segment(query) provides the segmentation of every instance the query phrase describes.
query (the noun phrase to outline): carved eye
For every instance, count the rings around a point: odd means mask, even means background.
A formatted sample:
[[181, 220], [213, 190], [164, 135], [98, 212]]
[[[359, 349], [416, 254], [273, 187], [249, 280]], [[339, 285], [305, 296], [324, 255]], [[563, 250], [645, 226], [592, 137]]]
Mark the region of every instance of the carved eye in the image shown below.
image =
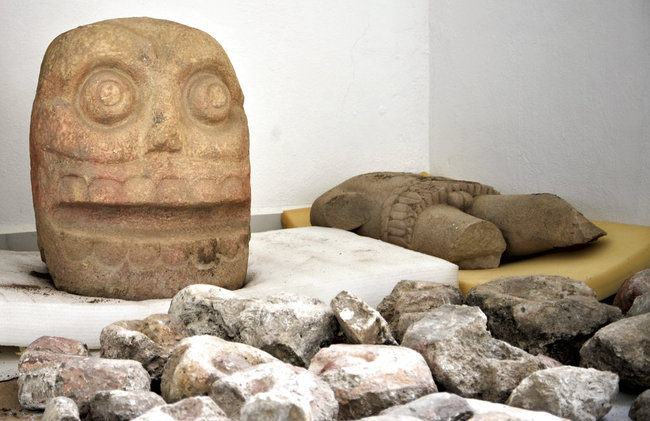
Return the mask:
[[193, 76], [188, 83], [187, 96], [187, 105], [192, 115], [197, 119], [207, 124], [215, 124], [222, 120], [227, 116], [229, 112], [231, 96], [227, 87], [216, 75], [208, 73], [200, 73]]
[[113, 125], [123, 120], [131, 114], [133, 107], [135, 95], [135, 90], [129, 78], [121, 72], [111, 69], [106, 69], [94, 72], [87, 79], [81, 88], [80, 97], [80, 106], [84, 113], [93, 121], [106, 125]]

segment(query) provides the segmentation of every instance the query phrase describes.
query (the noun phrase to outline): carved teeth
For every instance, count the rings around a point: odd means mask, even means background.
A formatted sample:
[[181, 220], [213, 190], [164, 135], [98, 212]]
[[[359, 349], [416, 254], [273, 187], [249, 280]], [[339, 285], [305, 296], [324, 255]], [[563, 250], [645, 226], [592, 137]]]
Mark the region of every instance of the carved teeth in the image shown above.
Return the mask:
[[229, 177], [221, 181], [214, 179], [199, 179], [191, 183], [187, 180], [178, 178], [169, 178], [161, 180], [157, 184], [150, 178], [139, 176], [130, 178], [123, 183], [114, 179], [97, 177], [87, 182], [83, 177], [76, 175], [65, 175], [60, 179], [58, 193], [59, 202], [68, 204], [77, 203], [91, 203], [113, 205], [159, 204], [170, 205], [213, 204], [228, 201], [246, 200], [247, 193], [243, 183], [238, 177]]

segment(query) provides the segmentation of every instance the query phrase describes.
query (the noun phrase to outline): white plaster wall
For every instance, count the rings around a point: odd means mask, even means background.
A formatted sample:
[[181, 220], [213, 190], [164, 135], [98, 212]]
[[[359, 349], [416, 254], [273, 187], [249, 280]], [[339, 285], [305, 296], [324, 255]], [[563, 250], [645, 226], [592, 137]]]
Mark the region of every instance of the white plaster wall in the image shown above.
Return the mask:
[[645, 225], [650, 225], [650, 4], [647, 0], [550, 0], [540, 1], [432, 0], [430, 4], [431, 74], [430, 121], [432, 173], [490, 183], [503, 193], [552, 192], [566, 199], [590, 218]]
[[428, 3], [424, 0], [278, 0], [274, 1], [162, 0], [56, 0], [22, 1], [0, 0], [0, 172], [0, 232], [33, 231], [33, 215], [30, 190], [28, 144], [30, 113], [42, 57], [49, 43], [59, 34], [80, 25], [114, 17], [145, 16], [174, 20], [207, 31], [223, 45], [233, 63], [246, 97], [245, 107], [249, 121], [251, 149], [253, 212], [258, 213], [308, 205], [321, 193], [347, 178], [362, 172], [381, 170], [419, 171], [429, 169], [428, 113]]

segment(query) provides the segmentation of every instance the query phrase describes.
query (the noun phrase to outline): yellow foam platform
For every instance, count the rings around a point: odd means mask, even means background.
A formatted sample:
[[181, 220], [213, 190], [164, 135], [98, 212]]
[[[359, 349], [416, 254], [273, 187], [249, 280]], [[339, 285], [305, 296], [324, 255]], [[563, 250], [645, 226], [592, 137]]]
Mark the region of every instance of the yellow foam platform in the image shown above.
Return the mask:
[[[497, 268], [478, 270], [459, 270], [459, 285], [464, 294], [473, 287], [500, 277], [536, 274], [558, 275], [583, 281], [596, 291], [599, 300], [614, 295], [626, 278], [639, 271], [650, 267], [650, 227], [602, 221], [592, 221], [598, 226], [605, 230], [608, 235], [587, 246], [550, 252], [514, 262], [506, 263]], [[310, 226], [309, 218], [310, 208], [302, 208], [283, 212], [281, 221], [283, 228]]]

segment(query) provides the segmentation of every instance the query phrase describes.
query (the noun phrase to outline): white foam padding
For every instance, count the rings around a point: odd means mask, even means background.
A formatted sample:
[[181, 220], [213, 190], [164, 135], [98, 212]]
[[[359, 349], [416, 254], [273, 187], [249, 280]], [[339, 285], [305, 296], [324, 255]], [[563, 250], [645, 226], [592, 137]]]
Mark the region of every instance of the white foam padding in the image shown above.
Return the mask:
[[[385, 297], [399, 280], [422, 280], [458, 286], [458, 267], [447, 261], [338, 229], [315, 227], [306, 227], [251, 234], [249, 268], [245, 287], [235, 292], [248, 297], [262, 297], [287, 291], [319, 298], [327, 303], [342, 290], [347, 290], [361, 298], [374, 307]], [[92, 349], [99, 348], [99, 335], [103, 327], [118, 320], [138, 320], [155, 313], [167, 313], [170, 299], [134, 301], [79, 296], [56, 290], [50, 280], [36, 275], [47, 273], [47, 267], [41, 262], [39, 252], [0, 251], [0, 345], [25, 346], [43, 335], [68, 337], [82, 341]]]

